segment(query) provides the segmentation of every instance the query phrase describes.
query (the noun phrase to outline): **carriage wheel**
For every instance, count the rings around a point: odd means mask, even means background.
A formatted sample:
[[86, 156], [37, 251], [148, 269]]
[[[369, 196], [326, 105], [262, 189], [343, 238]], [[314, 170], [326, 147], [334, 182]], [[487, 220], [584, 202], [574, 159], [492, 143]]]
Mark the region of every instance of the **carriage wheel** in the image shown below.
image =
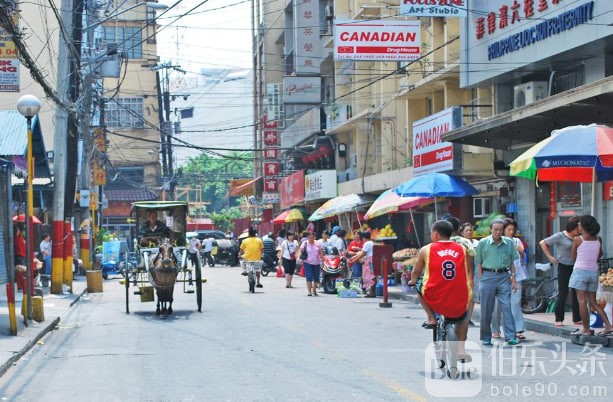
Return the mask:
[[129, 271], [127, 266], [125, 269], [125, 274], [124, 278], [125, 284], [125, 297], [126, 309], [126, 313], [129, 314], [129, 288], [130, 284]]
[[196, 296], [197, 300], [198, 312], [201, 312], [202, 302], [202, 280], [201, 263], [199, 258], [197, 258], [197, 264], [195, 268], [196, 286]]

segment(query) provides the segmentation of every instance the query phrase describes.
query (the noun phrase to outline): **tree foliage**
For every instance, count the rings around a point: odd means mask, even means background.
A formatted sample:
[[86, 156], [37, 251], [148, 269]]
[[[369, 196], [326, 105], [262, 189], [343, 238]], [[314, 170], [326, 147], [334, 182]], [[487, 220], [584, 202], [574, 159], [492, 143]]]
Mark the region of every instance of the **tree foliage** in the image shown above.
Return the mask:
[[[233, 197], [228, 199], [230, 180], [235, 179], [253, 177], [253, 153], [233, 152], [223, 157], [202, 153], [198, 156], [190, 159], [182, 168], [182, 172], [177, 181], [177, 187], [188, 187], [192, 189], [189, 201], [194, 201], [196, 192], [199, 186], [200, 195], [199, 199], [206, 203], [206, 216], [215, 213], [221, 214], [224, 209], [238, 205], [237, 199]], [[204, 211], [192, 211], [203, 213]], [[185, 200], [186, 196], [181, 198]]]

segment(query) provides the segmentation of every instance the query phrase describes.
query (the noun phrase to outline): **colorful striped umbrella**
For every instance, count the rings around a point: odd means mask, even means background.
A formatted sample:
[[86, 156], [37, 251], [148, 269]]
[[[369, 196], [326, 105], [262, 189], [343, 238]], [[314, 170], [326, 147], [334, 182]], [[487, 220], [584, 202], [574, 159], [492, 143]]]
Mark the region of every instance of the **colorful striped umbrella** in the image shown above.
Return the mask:
[[360, 209], [365, 209], [366, 206], [372, 203], [372, 199], [367, 198], [356, 194], [350, 194], [348, 195], [338, 196], [327, 201], [320, 207], [309, 217], [309, 221], [315, 221], [342, 214], [344, 213], [356, 211]]
[[553, 131], [551, 136], [536, 144], [510, 163], [510, 175], [543, 181], [557, 181], [588, 182], [613, 180], [613, 128], [601, 125], [591, 124], [593, 125], [572, 126]]
[[300, 210], [295, 208], [281, 212], [278, 216], [273, 219], [273, 223], [276, 224], [290, 223], [295, 222], [302, 221], [304, 218]]
[[385, 214], [408, 210], [434, 202], [434, 198], [422, 197], [401, 197], [395, 193], [393, 189], [389, 189], [382, 193], [373, 203], [364, 215], [364, 219], [368, 220]]

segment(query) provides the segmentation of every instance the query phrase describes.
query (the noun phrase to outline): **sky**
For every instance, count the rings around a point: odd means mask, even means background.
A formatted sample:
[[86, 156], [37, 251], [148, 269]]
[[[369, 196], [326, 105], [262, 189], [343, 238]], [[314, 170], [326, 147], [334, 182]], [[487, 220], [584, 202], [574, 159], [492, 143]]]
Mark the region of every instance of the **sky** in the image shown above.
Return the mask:
[[[181, 120], [182, 133], [175, 136], [196, 146], [235, 149], [244, 149], [253, 145], [252, 91], [252, 78], [224, 82], [225, 74], [251, 68], [252, 62], [251, 35], [251, 0], [209, 0], [197, 7], [203, 0], [183, 0], [174, 8], [170, 2], [167, 12], [158, 11], [158, 22], [162, 27], [158, 34], [158, 53], [161, 63], [168, 62], [181, 67], [185, 74], [178, 73], [171, 75], [171, 94], [189, 95], [185, 101], [181, 95], [172, 102], [171, 107], [179, 109], [194, 107], [194, 117]], [[202, 150], [174, 146], [174, 167], [185, 165], [189, 157], [197, 156]], [[177, 20], [178, 16], [189, 14]], [[206, 75], [201, 74], [206, 68]]]

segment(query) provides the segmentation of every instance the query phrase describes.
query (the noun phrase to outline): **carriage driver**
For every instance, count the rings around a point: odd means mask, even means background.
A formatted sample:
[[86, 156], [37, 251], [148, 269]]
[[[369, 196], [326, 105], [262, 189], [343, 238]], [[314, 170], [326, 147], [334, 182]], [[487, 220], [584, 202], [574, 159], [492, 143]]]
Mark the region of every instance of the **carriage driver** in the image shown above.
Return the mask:
[[141, 246], [146, 246], [150, 244], [148, 243], [154, 242], [157, 244], [159, 238], [168, 238], [172, 240], [172, 233], [170, 229], [163, 222], [158, 219], [158, 212], [155, 210], [150, 210], [148, 214], [148, 219], [141, 227], [139, 234], [141, 238]]

